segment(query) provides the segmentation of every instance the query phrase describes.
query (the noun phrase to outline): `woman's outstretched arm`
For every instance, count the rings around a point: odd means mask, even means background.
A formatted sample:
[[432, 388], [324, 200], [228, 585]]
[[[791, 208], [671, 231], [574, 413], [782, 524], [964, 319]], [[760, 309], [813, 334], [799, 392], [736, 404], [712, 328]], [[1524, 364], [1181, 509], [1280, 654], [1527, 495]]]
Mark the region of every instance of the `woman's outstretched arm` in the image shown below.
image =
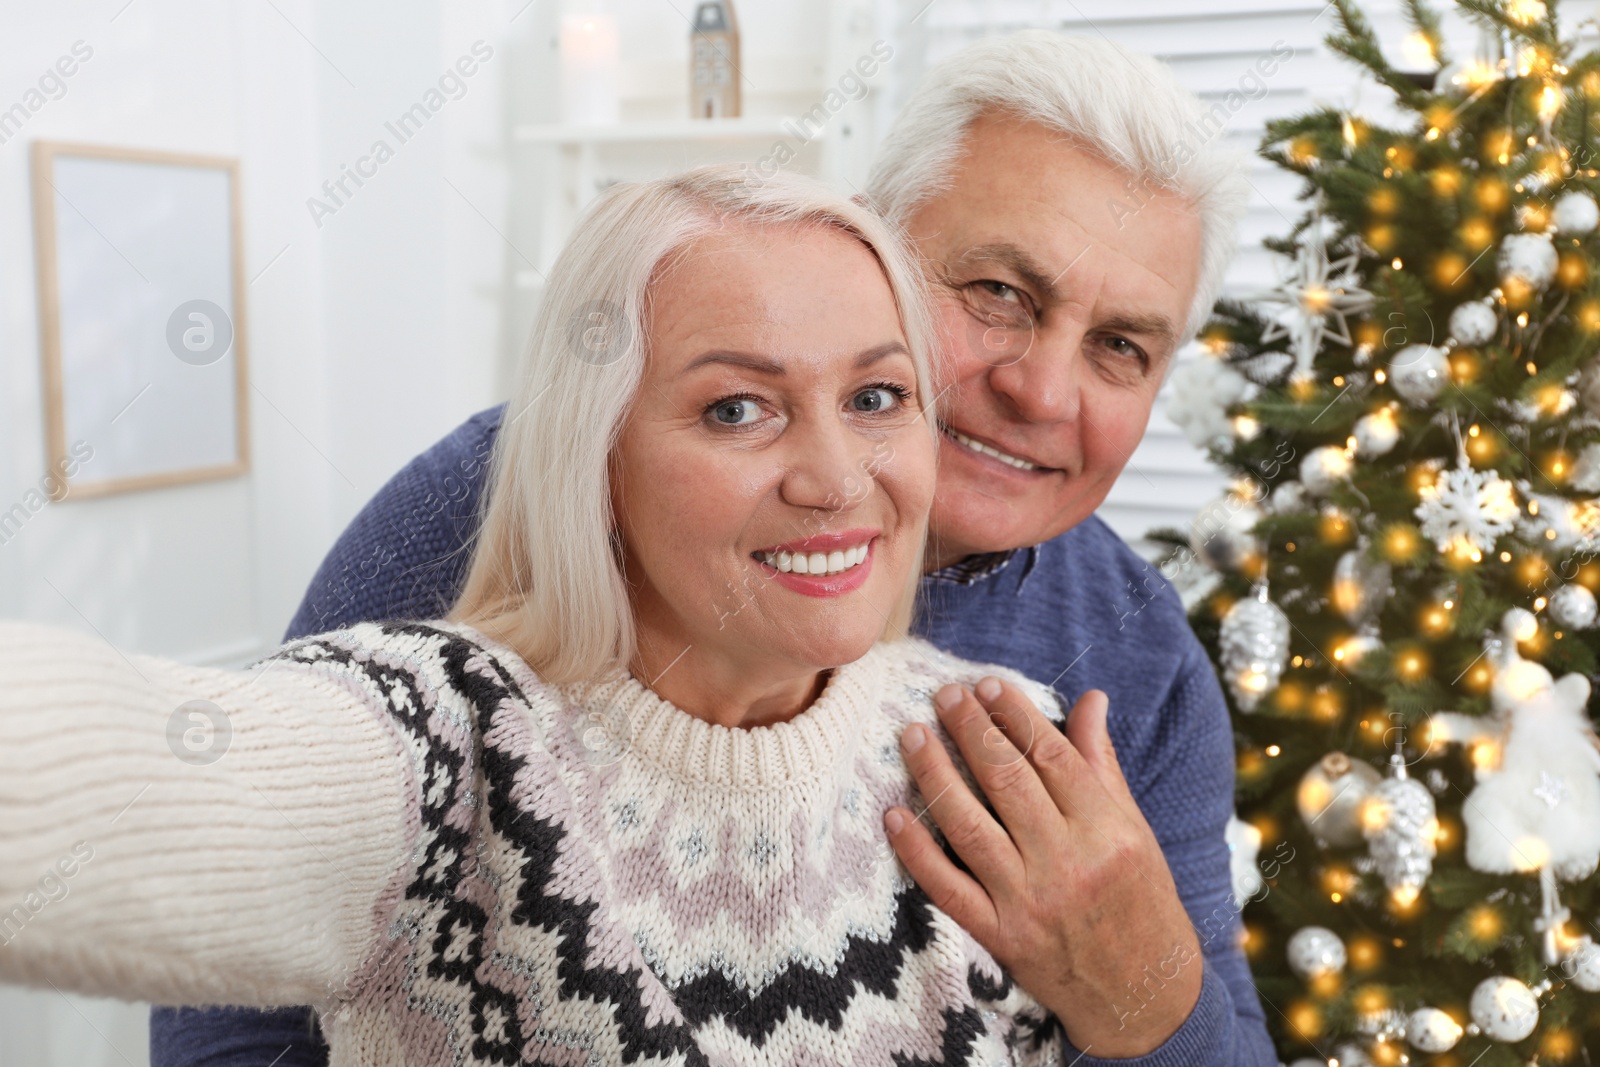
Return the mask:
[[0, 622], [0, 980], [161, 1003], [328, 1004], [345, 996], [381, 932], [397, 880], [410, 868], [409, 765], [380, 714], [370, 710], [354, 692], [284, 660], [243, 672], [191, 667], [152, 657], [122, 654], [103, 642], [53, 628]]

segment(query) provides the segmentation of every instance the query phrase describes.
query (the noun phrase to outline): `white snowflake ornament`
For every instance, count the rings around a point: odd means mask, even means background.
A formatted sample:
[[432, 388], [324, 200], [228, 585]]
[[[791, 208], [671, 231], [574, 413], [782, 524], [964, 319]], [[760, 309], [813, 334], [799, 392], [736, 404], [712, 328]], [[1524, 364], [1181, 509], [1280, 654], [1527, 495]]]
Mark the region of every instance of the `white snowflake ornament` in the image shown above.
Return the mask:
[[1424, 488], [1415, 512], [1425, 536], [1433, 540], [1442, 553], [1462, 543], [1481, 554], [1492, 550], [1498, 537], [1512, 531], [1520, 511], [1513, 486], [1492, 471], [1478, 471], [1465, 464], [1439, 474], [1433, 484]]

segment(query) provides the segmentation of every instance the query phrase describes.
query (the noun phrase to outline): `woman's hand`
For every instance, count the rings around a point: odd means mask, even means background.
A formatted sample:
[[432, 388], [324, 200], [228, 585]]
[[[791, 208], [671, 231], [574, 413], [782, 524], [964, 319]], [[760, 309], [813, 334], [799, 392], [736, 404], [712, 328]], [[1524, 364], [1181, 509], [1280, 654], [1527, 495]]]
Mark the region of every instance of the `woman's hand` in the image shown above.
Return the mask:
[[[928, 805], [924, 813], [895, 807], [884, 814], [894, 849], [930, 900], [972, 934], [1027, 992], [1058, 1017], [1075, 1047], [1098, 1057], [1134, 1057], [1158, 1048], [1189, 1017], [1201, 989], [1202, 961], [1197, 933], [1183, 906], [1158, 842], [1127, 787], [1106, 728], [1107, 696], [1097, 689], [1084, 694], [1070, 713], [1064, 735], [1018, 688], [989, 676], [972, 690], [949, 684], [934, 697], [939, 716], [993, 808], [993, 815], [964, 783], [946, 750], [924, 726], [914, 724], [901, 733], [902, 751]], [[938, 845], [918, 816], [930, 815], [971, 873], [961, 871]]]

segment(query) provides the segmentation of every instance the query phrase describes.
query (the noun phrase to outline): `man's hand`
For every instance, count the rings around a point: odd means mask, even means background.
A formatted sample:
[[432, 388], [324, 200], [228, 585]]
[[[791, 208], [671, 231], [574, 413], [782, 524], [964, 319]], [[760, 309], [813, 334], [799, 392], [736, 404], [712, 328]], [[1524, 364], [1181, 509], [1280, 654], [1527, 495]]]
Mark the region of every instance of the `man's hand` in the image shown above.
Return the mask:
[[1198, 937], [1185, 911], [1156, 838], [1129, 792], [1106, 728], [1107, 696], [1093, 689], [1076, 702], [1063, 735], [1018, 688], [991, 677], [980, 680], [975, 691], [949, 684], [934, 697], [939, 716], [994, 810], [994, 816], [964, 783], [944, 747], [927, 728], [914, 723], [901, 733], [902, 750], [939, 829], [972, 874], [964, 873], [950, 860], [915, 814], [899, 806], [884, 814], [894, 850], [931, 901], [971, 933], [1028, 993], [1059, 1018], [1074, 1046], [1099, 1058], [1135, 1057], [1157, 1048], [1180, 1027], [1198, 1001], [1203, 967]]

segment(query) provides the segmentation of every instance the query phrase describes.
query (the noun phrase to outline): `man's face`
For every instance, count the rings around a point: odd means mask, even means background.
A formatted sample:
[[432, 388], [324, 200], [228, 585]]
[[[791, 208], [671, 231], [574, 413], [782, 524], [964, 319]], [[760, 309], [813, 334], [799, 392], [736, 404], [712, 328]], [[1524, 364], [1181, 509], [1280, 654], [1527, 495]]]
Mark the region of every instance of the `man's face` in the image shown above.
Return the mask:
[[[970, 554], [1041, 543], [1077, 524], [1099, 507], [1143, 435], [1157, 391], [1182, 333], [1198, 286], [1202, 224], [1190, 201], [1130, 184], [1126, 173], [1039, 124], [994, 115], [971, 125], [949, 189], [920, 207], [907, 222], [931, 277], [936, 315], [949, 361], [938, 383], [946, 404], [937, 489], [930, 522], [929, 566], [943, 566]], [[1012, 459], [1010, 463], [979, 449], [995, 449]]]

